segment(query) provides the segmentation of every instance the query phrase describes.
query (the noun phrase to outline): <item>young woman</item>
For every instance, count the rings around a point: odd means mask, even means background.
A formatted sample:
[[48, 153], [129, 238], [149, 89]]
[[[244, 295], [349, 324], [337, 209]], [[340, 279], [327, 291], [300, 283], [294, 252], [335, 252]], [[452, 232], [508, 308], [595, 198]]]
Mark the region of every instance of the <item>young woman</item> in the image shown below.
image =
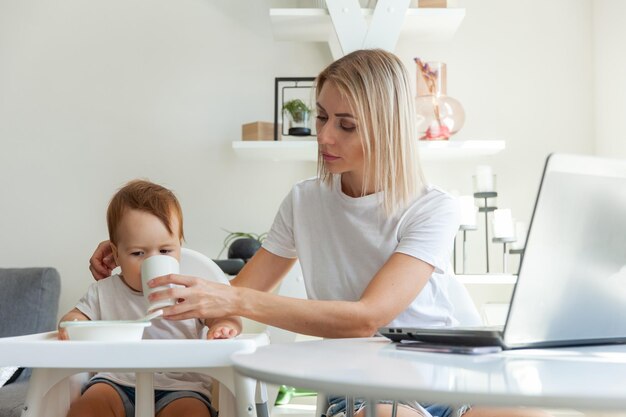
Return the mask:
[[[177, 297], [181, 302], [163, 311], [168, 319], [209, 318], [237, 315], [299, 333], [324, 337], [364, 337], [374, 335], [379, 327], [421, 325], [451, 326], [457, 323], [446, 290], [453, 240], [459, 226], [458, 206], [455, 200], [443, 191], [424, 182], [419, 160], [415, 114], [408, 73], [396, 55], [380, 50], [360, 50], [335, 61], [320, 73], [316, 81], [318, 160], [318, 178], [297, 183], [283, 201], [263, 246], [232, 281], [229, 287], [188, 276], [170, 275], [153, 280], [153, 286], [175, 283], [185, 286], [154, 294], [154, 299]], [[271, 293], [298, 258], [300, 262], [309, 300], [282, 297]], [[407, 402], [397, 409], [399, 417], [433, 414], [440, 417], [464, 414], [469, 417], [482, 410]], [[90, 261], [95, 276], [108, 276], [113, 265], [107, 257], [108, 243], [103, 241]], [[330, 399], [329, 417], [345, 413], [345, 401], [339, 397]], [[391, 415], [391, 404], [379, 404], [377, 410], [381, 416]], [[357, 411], [362, 414], [364, 404], [357, 400]], [[494, 410], [492, 415], [502, 416], [501, 412]], [[491, 414], [483, 409], [482, 416]]]

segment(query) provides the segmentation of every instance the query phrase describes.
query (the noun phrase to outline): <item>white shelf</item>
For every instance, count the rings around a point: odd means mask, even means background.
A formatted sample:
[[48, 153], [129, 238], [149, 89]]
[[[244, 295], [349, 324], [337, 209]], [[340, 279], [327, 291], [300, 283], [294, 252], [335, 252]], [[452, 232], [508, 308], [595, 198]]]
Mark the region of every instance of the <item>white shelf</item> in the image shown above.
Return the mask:
[[453, 140], [444, 141], [420, 141], [420, 155], [423, 161], [441, 160], [462, 159], [469, 159], [479, 157], [494, 155], [504, 150], [506, 145], [504, 140]]
[[[239, 157], [252, 160], [267, 160], [280, 161], [284, 160], [299, 161], [317, 161], [317, 141], [284, 141], [233, 141], [232, 147]], [[420, 141], [420, 153], [422, 161], [429, 161], [459, 159], [466, 159], [493, 155], [505, 149], [505, 140], [450, 140], [448, 141]]]
[[288, 161], [317, 161], [317, 141], [233, 141], [232, 146], [239, 157], [246, 159], [257, 160]]
[[474, 275], [456, 275], [457, 279], [464, 284], [491, 285], [512, 285], [516, 283], [517, 279], [517, 275], [509, 274], [478, 274]]
[[[269, 10], [275, 40], [289, 41], [327, 42], [334, 29], [328, 10], [319, 8], [273, 8]], [[406, 13], [400, 36], [409, 37], [415, 41], [439, 41], [451, 39], [455, 34], [465, 15], [465, 9], [459, 8], [409, 8]], [[374, 9], [361, 9], [366, 19], [371, 18]]]

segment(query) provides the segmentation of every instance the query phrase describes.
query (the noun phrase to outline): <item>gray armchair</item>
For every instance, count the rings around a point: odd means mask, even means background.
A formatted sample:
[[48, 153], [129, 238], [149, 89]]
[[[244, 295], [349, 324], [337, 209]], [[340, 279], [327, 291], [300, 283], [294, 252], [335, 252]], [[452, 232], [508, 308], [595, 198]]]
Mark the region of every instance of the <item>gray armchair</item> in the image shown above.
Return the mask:
[[[7, 337], [38, 333], [54, 330], [56, 326], [60, 288], [60, 277], [55, 268], [26, 268], [4, 269], [0, 268], [0, 337]], [[15, 379], [15, 380], [0, 388], [0, 417], [19, 417], [21, 413], [27, 391], [30, 374], [30, 369], [23, 369]]]

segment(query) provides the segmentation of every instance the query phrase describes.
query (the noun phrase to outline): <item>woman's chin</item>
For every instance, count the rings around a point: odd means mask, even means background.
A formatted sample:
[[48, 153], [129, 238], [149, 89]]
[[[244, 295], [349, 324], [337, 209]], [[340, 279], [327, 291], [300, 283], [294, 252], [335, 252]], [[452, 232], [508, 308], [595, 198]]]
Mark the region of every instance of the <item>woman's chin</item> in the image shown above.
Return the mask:
[[342, 174], [346, 172], [346, 170], [336, 164], [332, 164], [326, 163], [328, 164], [325, 164], [326, 171], [332, 174]]

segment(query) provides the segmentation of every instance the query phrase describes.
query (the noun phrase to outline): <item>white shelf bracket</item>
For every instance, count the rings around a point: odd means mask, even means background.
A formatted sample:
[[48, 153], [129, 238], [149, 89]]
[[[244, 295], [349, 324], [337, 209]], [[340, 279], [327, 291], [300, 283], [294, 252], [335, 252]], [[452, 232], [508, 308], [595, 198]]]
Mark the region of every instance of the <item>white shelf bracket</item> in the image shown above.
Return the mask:
[[388, 51], [393, 52], [396, 46], [405, 17], [406, 12], [410, 4], [410, 0], [378, 0], [367, 34], [363, 43], [363, 48], [380, 48]]
[[327, 6], [343, 55], [347, 54], [355, 50], [360, 49], [367, 34], [367, 24], [362, 14], [360, 5], [358, 0], [326, 0]]
[[401, 29], [410, 0], [378, 0], [376, 7], [373, 12], [372, 18], [368, 28], [366, 20], [362, 13], [358, 0], [326, 0], [327, 6], [336, 34], [336, 38], [329, 38], [329, 45], [334, 59], [356, 50], [366, 48], [379, 48], [394, 51]]
[[336, 60], [340, 58], [344, 55], [343, 51], [338, 39], [337, 34], [335, 31], [330, 31], [328, 39], [328, 44], [333, 60]]

